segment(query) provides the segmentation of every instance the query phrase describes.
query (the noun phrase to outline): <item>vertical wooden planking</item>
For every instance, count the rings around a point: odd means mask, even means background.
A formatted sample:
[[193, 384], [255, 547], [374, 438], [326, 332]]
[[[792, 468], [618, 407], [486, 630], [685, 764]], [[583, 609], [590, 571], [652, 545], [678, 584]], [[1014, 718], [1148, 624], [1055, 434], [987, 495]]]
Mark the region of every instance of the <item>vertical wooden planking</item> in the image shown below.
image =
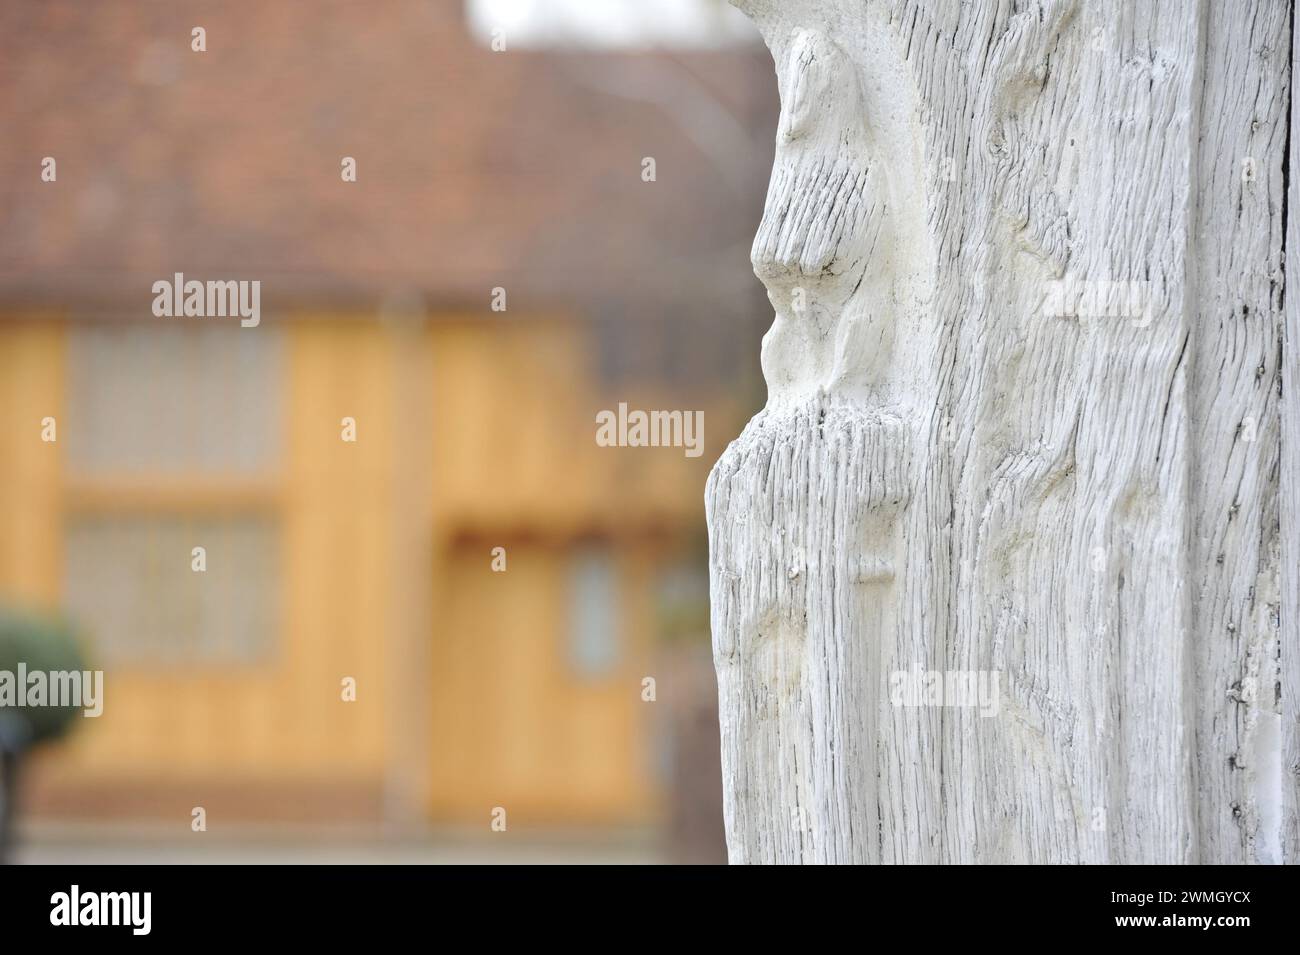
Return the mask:
[[[1300, 295], [1284, 288], [1283, 337], [1281, 356], [1281, 545], [1280, 704], [1281, 708], [1279, 785], [1282, 862], [1300, 865]], [[1285, 271], [1292, 285], [1300, 274], [1300, 182], [1295, 175], [1300, 166], [1300, 142], [1295, 134], [1300, 118], [1295, 64], [1300, 55], [1300, 25], [1292, 8], [1290, 116], [1283, 182], [1286, 190]]]
[[1199, 13], [1206, 19], [1197, 82], [1198, 130], [1193, 153], [1195, 189], [1189, 223], [1194, 251], [1188, 258], [1189, 314], [1194, 318], [1191, 375], [1193, 406], [1189, 454], [1192, 482], [1192, 535], [1188, 557], [1193, 607], [1197, 703], [1195, 761], [1198, 771], [1198, 858], [1209, 863], [1279, 862], [1279, 652], [1287, 658], [1297, 647], [1279, 642], [1279, 468], [1285, 197], [1291, 4], [1282, 0], [1260, 0], [1238, 5], [1204, 4]]
[[[49, 608], [58, 604], [61, 550], [59, 515], [62, 465], [66, 430], [63, 383], [64, 325], [49, 315], [8, 319], [0, 331], [0, 487], [0, 594], [33, 606]], [[42, 440], [42, 422], [45, 417], [56, 418], [58, 441], [51, 443]]]
[[[276, 673], [286, 697], [279, 714], [285, 728], [284, 745], [296, 751], [281, 754], [304, 769], [337, 766], [342, 756], [375, 772], [382, 765], [385, 710], [384, 661], [389, 639], [387, 607], [392, 528], [390, 517], [392, 402], [391, 344], [376, 324], [326, 315], [319, 320], [295, 322], [290, 331], [289, 415], [291, 441], [286, 482], [283, 570], [286, 596], [284, 654]], [[341, 702], [341, 681], [345, 676], [357, 679], [356, 703]], [[349, 416], [357, 422], [357, 442], [343, 441], [341, 420]]]

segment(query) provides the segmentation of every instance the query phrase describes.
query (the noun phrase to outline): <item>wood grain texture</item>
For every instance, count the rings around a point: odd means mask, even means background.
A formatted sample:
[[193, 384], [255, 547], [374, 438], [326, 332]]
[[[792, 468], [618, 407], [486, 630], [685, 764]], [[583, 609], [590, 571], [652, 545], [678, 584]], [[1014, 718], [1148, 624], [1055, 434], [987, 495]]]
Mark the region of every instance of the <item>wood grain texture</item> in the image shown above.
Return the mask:
[[[1290, 864], [1300, 863], [1300, 636], [1297, 632], [1300, 615], [1300, 296], [1286, 296], [1281, 371], [1283, 400], [1281, 406], [1282, 431], [1280, 479], [1281, 491], [1281, 624], [1279, 634], [1281, 717], [1281, 757], [1278, 776], [1281, 801], [1280, 838], [1283, 862]], [[1300, 184], [1294, 171], [1300, 168], [1300, 138], [1288, 135], [1287, 209], [1285, 242], [1287, 274], [1293, 277], [1300, 273], [1300, 221], [1295, 212], [1300, 209]], [[1300, 106], [1294, 93], [1296, 57], [1300, 55], [1300, 27], [1293, 9], [1292, 20], [1290, 120], [1292, 132], [1300, 118]]]
[[[753, 261], [777, 312], [762, 351], [769, 403], [717, 463], [707, 489], [729, 853], [733, 862], [1295, 862], [1297, 856], [1296, 625], [1295, 518], [1295, 410], [1283, 422], [1284, 306], [1284, 244], [1292, 12], [1290, 2], [917, 2], [910, 0], [745, 1], [772, 51], [783, 102], [775, 165]], [[896, 680], [905, 672], [997, 684], [996, 705], [900, 705]]]

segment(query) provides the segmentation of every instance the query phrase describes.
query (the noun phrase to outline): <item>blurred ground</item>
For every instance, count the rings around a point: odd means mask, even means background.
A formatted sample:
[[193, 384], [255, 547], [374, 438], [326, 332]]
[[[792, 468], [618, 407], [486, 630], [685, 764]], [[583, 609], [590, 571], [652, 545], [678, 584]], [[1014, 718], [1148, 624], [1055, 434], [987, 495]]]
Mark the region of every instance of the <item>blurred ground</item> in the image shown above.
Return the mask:
[[449, 829], [387, 831], [371, 827], [243, 827], [221, 833], [193, 833], [166, 826], [32, 823], [22, 828], [15, 860], [18, 864], [52, 865], [159, 864], [658, 864], [665, 861], [655, 843], [655, 834], [647, 830], [599, 831], [483, 834]]

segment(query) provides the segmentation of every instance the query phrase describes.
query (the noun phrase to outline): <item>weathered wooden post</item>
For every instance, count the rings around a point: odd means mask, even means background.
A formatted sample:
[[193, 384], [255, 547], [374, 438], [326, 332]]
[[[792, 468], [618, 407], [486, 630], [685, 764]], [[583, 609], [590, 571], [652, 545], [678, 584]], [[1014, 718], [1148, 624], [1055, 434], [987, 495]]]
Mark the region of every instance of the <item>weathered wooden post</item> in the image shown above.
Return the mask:
[[752, 258], [777, 313], [762, 349], [769, 403], [717, 463], [708, 485], [713, 641], [719, 680], [726, 821], [732, 862], [1297, 862], [1298, 663], [1295, 507], [1296, 450], [1296, 338], [1284, 341], [1284, 239], [1292, 10], [1287, 0], [1132, 2], [1121, 0], [742, 0], [773, 53], [782, 101], [775, 167]]

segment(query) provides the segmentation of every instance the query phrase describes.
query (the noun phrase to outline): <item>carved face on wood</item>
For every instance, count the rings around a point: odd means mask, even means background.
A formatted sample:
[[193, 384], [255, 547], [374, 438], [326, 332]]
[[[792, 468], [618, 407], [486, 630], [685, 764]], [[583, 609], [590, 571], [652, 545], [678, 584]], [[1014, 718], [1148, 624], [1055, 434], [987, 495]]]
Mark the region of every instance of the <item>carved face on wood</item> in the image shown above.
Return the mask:
[[910, 124], [912, 111], [889, 99], [911, 100], [903, 58], [886, 43], [851, 48], [870, 50], [869, 62], [857, 62], [833, 38], [839, 28], [808, 12], [806, 25], [766, 37], [777, 65], [782, 104], [775, 159], [764, 214], [751, 252], [755, 273], [767, 287], [777, 317], [764, 343], [763, 364], [771, 402], [801, 401], [820, 392], [852, 395], [887, 404], [896, 367], [895, 348], [901, 316], [915, 311], [917, 283], [906, 280], [924, 261], [918, 188], [905, 177], [920, 142]]
[[[888, 190], [883, 169], [869, 147], [857, 77], [850, 59], [820, 32], [802, 29], [791, 38], [782, 79], [782, 106], [775, 161], [764, 213], [751, 254], [756, 275], [766, 284], [777, 318], [764, 347], [764, 370], [773, 394], [798, 394], [832, 385], [836, 372], [828, 378], [826, 370], [836, 365], [838, 374], [863, 372], [868, 380], [879, 379], [893, 346], [885, 302], [854, 301], [857, 295], [869, 296], [880, 290], [886, 267], [883, 254], [890, 239]], [[876, 324], [875, 352], [851, 356], [859, 367], [845, 368], [850, 356], [841, 355], [854, 320]]]
[[[1031, 0], [995, 27], [996, 38], [985, 48], [954, 46], [958, 22], [986, 17], [977, 6], [902, 0], [735, 0], [757, 22], [774, 57], [783, 104], [770, 187], [752, 255], [755, 272], [767, 287], [777, 316], [764, 342], [763, 363], [771, 405], [799, 404], [820, 393], [900, 414], [914, 383], [928, 377], [956, 310], [936, 301], [936, 288], [965, 289], [968, 299], [1024, 300], [1006, 282], [1017, 277], [1035, 289], [1063, 268], [1057, 201], [1042, 170], [1041, 145], [1018, 140], [1021, 116], [1038, 93], [1056, 40], [1072, 12], [1074, 0]], [[1023, 254], [1030, 266], [1010, 269]]]

